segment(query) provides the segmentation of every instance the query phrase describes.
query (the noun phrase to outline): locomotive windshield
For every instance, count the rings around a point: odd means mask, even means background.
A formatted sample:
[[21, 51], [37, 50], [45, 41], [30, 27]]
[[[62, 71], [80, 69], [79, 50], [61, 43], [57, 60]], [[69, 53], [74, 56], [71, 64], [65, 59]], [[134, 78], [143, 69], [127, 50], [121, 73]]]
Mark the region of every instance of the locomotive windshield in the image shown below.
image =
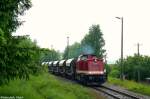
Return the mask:
[[86, 55], [81, 55], [78, 57], [78, 61], [83, 60], [85, 60], [89, 57]]
[[78, 58], [78, 60], [87, 60], [89, 58], [96, 58], [96, 55], [90, 54], [86, 54], [88, 55], [80, 55]]
[[87, 55], [83, 55], [82, 57], [81, 55], [81, 60], [85, 60], [89, 57]]

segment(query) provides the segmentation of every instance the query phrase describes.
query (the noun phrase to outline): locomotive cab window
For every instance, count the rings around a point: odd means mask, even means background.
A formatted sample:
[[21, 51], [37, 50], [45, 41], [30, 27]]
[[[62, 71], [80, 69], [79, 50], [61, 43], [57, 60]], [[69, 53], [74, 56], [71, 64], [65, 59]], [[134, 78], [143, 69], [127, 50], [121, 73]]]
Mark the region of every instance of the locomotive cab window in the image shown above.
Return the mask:
[[88, 56], [86, 55], [81, 55], [80, 57], [79, 55], [78, 61], [81, 60], [87, 60]]
[[88, 56], [86, 55], [85, 55], [81, 57], [81, 60], [87, 60]]

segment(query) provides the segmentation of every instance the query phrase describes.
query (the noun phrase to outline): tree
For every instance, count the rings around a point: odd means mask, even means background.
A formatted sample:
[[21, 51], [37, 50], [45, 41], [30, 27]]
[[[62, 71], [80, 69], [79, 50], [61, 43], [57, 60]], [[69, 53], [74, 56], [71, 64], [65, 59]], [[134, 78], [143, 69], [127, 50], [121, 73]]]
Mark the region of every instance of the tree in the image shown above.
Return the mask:
[[113, 77], [119, 78], [120, 74], [120, 72], [118, 71], [120, 71], [118, 67], [119, 66], [113, 65], [115, 66], [111, 66], [111, 71], [109, 75]]
[[6, 44], [6, 40], [4, 36], [4, 33], [0, 27], [0, 44], [2, 45]]
[[[21, 78], [19, 79], [24, 78], [28, 79], [29, 78], [29, 74], [34, 73], [35, 73], [39, 70], [36, 70], [39, 68], [38, 61], [39, 55], [38, 57], [39, 50], [38, 46], [26, 37], [22, 36], [23, 37], [16, 37], [12, 36], [12, 33], [16, 31], [16, 30], [23, 22], [20, 20], [19, 20], [18, 16], [23, 15], [25, 11], [29, 9], [31, 7], [31, 3], [30, 0], [0, 0], [0, 44], [0, 84], [2, 84], [8, 82], [10, 79]], [[35, 47], [33, 48], [32, 48], [28, 45], [32, 45]]]
[[68, 47], [66, 47], [64, 52], [63, 57], [65, 59], [67, 59], [67, 57], [69, 58], [73, 58], [79, 56], [81, 54], [94, 54], [99, 57], [103, 58], [103, 53], [104, 55], [105, 51], [103, 48], [105, 44], [105, 42], [103, 38], [103, 35], [100, 29], [99, 25], [92, 25], [89, 30], [89, 33], [82, 39], [81, 44], [79, 43], [75, 43], [72, 45]]
[[39, 60], [40, 58], [40, 49], [36, 44], [36, 43], [31, 41], [31, 39], [25, 36], [16, 36], [18, 37], [13, 37], [13, 41], [11, 46], [4, 46], [6, 45], [0, 46], [0, 50], [4, 53], [0, 53], [0, 84], [2, 84], [8, 82], [9, 82], [9, 80], [17, 78], [24, 79], [29, 79], [29, 74], [36, 74], [41, 71], [41, 68]]
[[103, 48], [105, 44], [105, 42], [103, 38], [103, 35], [100, 29], [99, 25], [92, 25], [89, 30], [89, 33], [85, 36], [81, 42], [82, 48], [82, 52], [85, 53], [92, 53], [96, 55], [97, 56], [102, 58], [104, 53], [105, 53], [105, 50]]
[[[124, 74], [126, 75], [126, 79], [138, 81], [143, 80], [147, 77], [149, 77], [150, 73], [149, 71], [150, 69], [150, 57], [146, 56], [141, 56], [140, 54], [140, 56], [136, 54], [133, 56], [129, 56], [123, 60], [124, 70]], [[118, 67], [119, 70], [120, 68], [119, 63], [120, 65], [120, 59], [117, 63]]]
[[[68, 47], [70, 48], [68, 48], [66, 46], [63, 56], [64, 59], [67, 59], [67, 57], [69, 58], [73, 58], [78, 57], [81, 53], [81, 44], [76, 42], [72, 45]], [[69, 51], [67, 50], [69, 49]], [[68, 55], [69, 56], [67, 56], [67, 55]]]
[[60, 53], [57, 51], [56, 51], [53, 49], [50, 50], [45, 48], [42, 48], [41, 51], [41, 57], [40, 58], [41, 62], [46, 61], [53, 61], [61, 59], [60, 58]]
[[0, 0], [0, 27], [3, 31], [5, 35], [6, 38], [10, 38], [13, 31], [14, 32], [22, 23], [22, 21], [20, 21], [18, 17], [19, 15], [23, 15], [25, 11], [29, 9], [31, 6], [31, 1], [29, 0]]

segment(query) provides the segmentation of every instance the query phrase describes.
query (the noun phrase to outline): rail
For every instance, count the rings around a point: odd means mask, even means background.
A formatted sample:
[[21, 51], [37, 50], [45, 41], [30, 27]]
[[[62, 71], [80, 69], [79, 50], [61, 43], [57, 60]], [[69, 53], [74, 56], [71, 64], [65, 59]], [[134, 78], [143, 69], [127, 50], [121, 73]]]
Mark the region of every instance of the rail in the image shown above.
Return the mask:
[[96, 90], [102, 92], [116, 99], [142, 99], [142, 98], [128, 93], [118, 90], [107, 87], [102, 85], [103, 86], [97, 87], [92, 87]]

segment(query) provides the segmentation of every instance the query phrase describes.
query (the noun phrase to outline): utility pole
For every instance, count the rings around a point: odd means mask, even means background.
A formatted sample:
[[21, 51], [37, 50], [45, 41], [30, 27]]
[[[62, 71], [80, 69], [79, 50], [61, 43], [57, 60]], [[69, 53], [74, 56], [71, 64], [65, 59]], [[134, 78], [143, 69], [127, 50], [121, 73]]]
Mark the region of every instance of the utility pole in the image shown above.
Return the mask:
[[53, 50], [52, 52], [53, 48], [53, 45], [51, 45], [51, 60], [53, 60]]
[[124, 80], [124, 72], [123, 59], [123, 17], [116, 17], [116, 18], [121, 20], [121, 80]]
[[140, 44], [138, 42], [137, 44], [137, 55], [140, 56], [139, 48]]
[[[139, 49], [140, 45], [141, 44], [137, 43], [137, 54], [139, 59], [140, 53]], [[138, 75], [138, 83], [140, 80], [140, 69], [139, 67], [137, 71]], [[139, 65], [140, 65], [140, 64], [139, 63]]]
[[67, 60], [69, 57], [69, 36], [67, 36]]
[[137, 55], [140, 56], [140, 46], [143, 44], [138, 43], [136, 44], [137, 48]]

